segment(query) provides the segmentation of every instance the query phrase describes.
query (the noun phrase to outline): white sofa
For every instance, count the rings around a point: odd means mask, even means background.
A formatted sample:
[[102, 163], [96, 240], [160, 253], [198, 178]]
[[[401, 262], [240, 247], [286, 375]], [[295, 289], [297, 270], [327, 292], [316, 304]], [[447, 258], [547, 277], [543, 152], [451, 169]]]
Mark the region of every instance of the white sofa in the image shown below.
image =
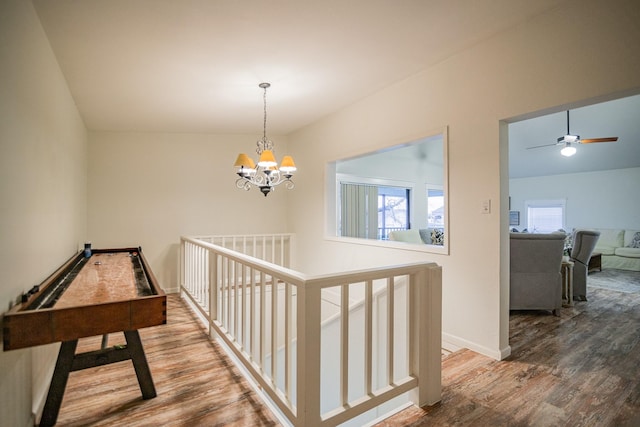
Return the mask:
[[640, 247], [631, 247], [634, 241], [634, 237], [639, 236], [640, 230], [622, 229], [591, 229], [600, 232], [600, 236], [593, 251], [602, 253], [602, 268], [606, 268], [637, 271], [640, 271]]
[[430, 228], [416, 230], [415, 229], [392, 231], [389, 234], [389, 240], [411, 243], [435, 245], [444, 246], [444, 230], [439, 228], [432, 229]]

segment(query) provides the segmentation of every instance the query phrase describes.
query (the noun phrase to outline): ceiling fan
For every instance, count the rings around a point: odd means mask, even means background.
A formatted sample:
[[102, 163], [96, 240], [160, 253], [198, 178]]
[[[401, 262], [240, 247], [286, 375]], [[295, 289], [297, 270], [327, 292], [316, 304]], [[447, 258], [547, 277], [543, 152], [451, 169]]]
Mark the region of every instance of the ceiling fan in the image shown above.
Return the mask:
[[560, 145], [564, 146], [561, 151], [561, 154], [568, 157], [573, 155], [577, 152], [574, 144], [585, 144], [607, 142], [614, 142], [618, 140], [618, 137], [591, 138], [587, 139], [581, 139], [579, 135], [573, 135], [570, 133], [569, 120], [569, 110], [567, 110], [567, 134], [558, 138], [556, 143], [537, 146], [526, 148], [531, 149], [552, 146], [556, 146]]

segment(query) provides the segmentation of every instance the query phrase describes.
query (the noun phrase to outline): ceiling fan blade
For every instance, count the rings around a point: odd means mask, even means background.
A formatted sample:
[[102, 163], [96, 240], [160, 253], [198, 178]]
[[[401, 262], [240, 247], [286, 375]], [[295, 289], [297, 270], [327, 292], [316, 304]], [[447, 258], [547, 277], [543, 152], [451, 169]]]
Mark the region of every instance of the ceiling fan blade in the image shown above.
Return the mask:
[[554, 146], [560, 145], [556, 143], [552, 143], [554, 144], [549, 144], [541, 145], [537, 146], [527, 147], [527, 149], [533, 149], [545, 147]]
[[618, 140], [618, 137], [607, 137], [603, 138], [599, 138], [581, 139], [579, 142], [583, 144], [595, 143], [606, 142], [614, 142]]

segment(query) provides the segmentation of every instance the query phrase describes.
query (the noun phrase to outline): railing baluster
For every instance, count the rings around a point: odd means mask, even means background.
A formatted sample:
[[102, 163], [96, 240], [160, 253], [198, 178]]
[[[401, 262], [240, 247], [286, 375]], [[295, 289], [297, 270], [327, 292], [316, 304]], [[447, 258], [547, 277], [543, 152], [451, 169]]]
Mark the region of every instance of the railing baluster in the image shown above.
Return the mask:
[[255, 270], [252, 268], [250, 268], [250, 306], [250, 314], [251, 320], [249, 325], [250, 331], [249, 341], [250, 343], [250, 349], [249, 353], [251, 361], [255, 359], [256, 342], [255, 341], [255, 331], [257, 319], [256, 312], [256, 302], [255, 304], [256, 295]]
[[225, 256], [223, 259], [223, 272], [222, 295], [222, 299], [223, 315], [221, 324], [228, 330], [228, 315], [229, 317], [228, 308], [228, 286], [229, 282], [228, 278], [229, 272], [229, 258]]
[[368, 396], [372, 394], [373, 356], [372, 348], [373, 344], [373, 333], [372, 328], [373, 320], [373, 288], [372, 281], [368, 280], [365, 284], [365, 300], [364, 304], [365, 314], [365, 359], [364, 363], [365, 385], [365, 392]]
[[213, 321], [217, 320], [218, 316], [218, 277], [219, 273], [218, 268], [218, 263], [219, 255], [213, 251], [209, 251], [209, 255], [210, 277], [209, 281], [210, 285], [209, 294], [209, 300], [210, 298], [209, 307], [210, 320], [209, 325]]
[[200, 248], [199, 253], [199, 272], [198, 277], [200, 292], [200, 298], [204, 305], [207, 303], [206, 296], [205, 279], [206, 275], [205, 262], [204, 256], [205, 258], [206, 251], [204, 248]]
[[191, 268], [189, 282], [190, 280], [190, 285], [193, 290], [195, 299], [199, 299], [199, 291], [197, 287], [196, 279], [197, 267], [197, 253], [198, 247], [193, 245], [190, 249], [191, 259]]
[[234, 333], [236, 337], [236, 341], [238, 341], [240, 336], [239, 321], [239, 297], [240, 275], [241, 271], [239, 262], [234, 261], [234, 277], [235, 279], [233, 289], [233, 304], [234, 318], [233, 322], [234, 326]]
[[194, 292], [195, 297], [199, 299], [199, 291], [197, 285], [196, 279], [197, 269], [197, 252], [198, 248], [196, 246], [192, 246], [190, 250], [192, 258], [190, 276], [190, 285]]
[[198, 279], [200, 294], [200, 299], [205, 307], [207, 303], [206, 298], [205, 277], [207, 273], [205, 266], [205, 261], [204, 259], [206, 251], [204, 248], [199, 248], [199, 252], [198, 256], [199, 260], [199, 266]]
[[349, 341], [349, 284], [341, 285], [340, 329], [340, 400], [342, 406], [347, 406], [348, 402], [349, 377], [348, 372], [349, 351], [348, 347]]
[[281, 234], [280, 241], [280, 257], [281, 263], [279, 264], [283, 267], [288, 268], [287, 262], [286, 260], [287, 240], [285, 236]]
[[292, 381], [293, 377], [291, 373], [292, 365], [291, 366], [292, 348], [292, 287], [290, 283], [286, 281], [285, 286], [285, 298], [284, 321], [284, 379], [285, 395], [290, 397], [292, 389]]
[[233, 262], [230, 258], [226, 258], [227, 272], [226, 284], [225, 288], [226, 294], [226, 327], [227, 331], [231, 331], [232, 311], [232, 301], [231, 288], [233, 281]]
[[188, 288], [190, 292], [193, 292], [193, 288], [191, 278], [191, 270], [192, 270], [191, 266], [193, 262], [193, 258], [191, 252], [191, 248], [192, 244], [188, 241], [185, 245], [185, 253], [188, 259], [184, 261], [185, 275], [185, 284]]
[[266, 260], [266, 236], [263, 235], [261, 241], [262, 239], [262, 255], [261, 259]]
[[266, 304], [265, 302], [266, 298], [266, 279], [265, 274], [262, 270], [260, 273], [260, 322], [259, 345], [259, 355], [260, 365], [264, 374], [265, 358], [265, 346], [266, 322], [266, 312], [265, 308]]
[[277, 343], [278, 333], [278, 286], [277, 279], [273, 276], [271, 276], [271, 286], [272, 290], [271, 303], [272, 304], [271, 311], [271, 377], [274, 384], [277, 384], [277, 359], [278, 347]]
[[241, 333], [241, 337], [240, 344], [243, 349], [248, 345], [246, 341], [247, 334], [246, 327], [247, 327], [246, 320], [247, 315], [246, 310], [246, 295], [247, 291], [246, 280], [246, 267], [243, 263], [241, 266], [241, 275], [242, 279], [241, 284], [241, 312], [240, 319], [241, 325], [240, 329]]
[[197, 293], [198, 301], [202, 302], [202, 292], [200, 280], [201, 270], [201, 255], [202, 247], [195, 247], [195, 264], [194, 279], [194, 283]]
[[395, 290], [394, 287], [394, 277], [389, 277], [387, 280], [387, 385], [394, 384], [394, 311]]
[[277, 262], [275, 255], [276, 247], [275, 239], [275, 235], [271, 235], [271, 258], [270, 262], [274, 264], [278, 265]]
[[243, 236], [242, 243], [242, 253], [246, 254], [247, 252], [247, 236]]
[[257, 238], [254, 234], [253, 238], [252, 253], [251, 255], [255, 258], [256, 256], [257, 258]]

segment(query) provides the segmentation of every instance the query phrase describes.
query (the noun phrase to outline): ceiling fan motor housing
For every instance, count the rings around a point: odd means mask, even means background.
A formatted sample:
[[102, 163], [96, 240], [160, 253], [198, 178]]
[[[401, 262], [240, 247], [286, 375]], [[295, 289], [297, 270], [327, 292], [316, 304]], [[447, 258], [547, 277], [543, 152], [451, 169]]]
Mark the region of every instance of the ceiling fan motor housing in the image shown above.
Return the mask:
[[565, 135], [563, 136], [558, 138], [557, 141], [558, 144], [572, 143], [576, 143], [580, 140], [580, 136], [576, 135]]

